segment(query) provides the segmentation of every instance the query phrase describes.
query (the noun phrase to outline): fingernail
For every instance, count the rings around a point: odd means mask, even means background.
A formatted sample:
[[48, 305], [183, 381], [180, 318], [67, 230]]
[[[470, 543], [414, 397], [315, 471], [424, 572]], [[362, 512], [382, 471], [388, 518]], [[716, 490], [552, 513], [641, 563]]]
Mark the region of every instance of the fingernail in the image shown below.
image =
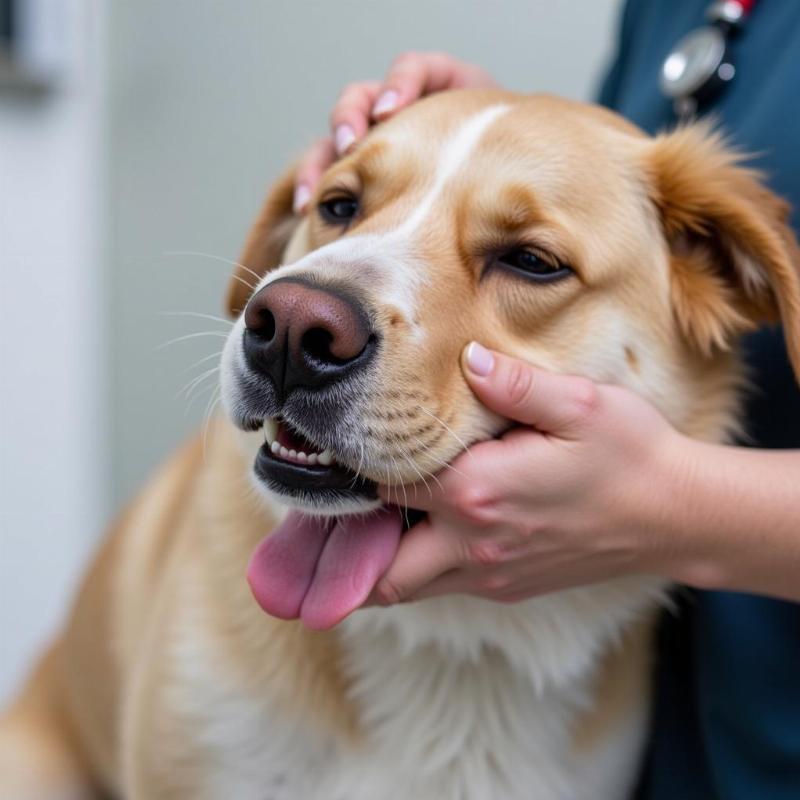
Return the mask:
[[390, 89], [381, 94], [373, 107], [372, 112], [372, 116], [378, 116], [392, 111], [396, 108], [399, 97], [396, 91]]
[[355, 141], [356, 137], [354, 131], [349, 125], [344, 124], [338, 126], [335, 131], [335, 147], [339, 156], [343, 155]]
[[467, 365], [470, 371], [479, 376], [484, 377], [489, 375], [494, 365], [494, 358], [491, 352], [477, 342], [472, 342], [468, 347], [466, 355], [466, 359]]
[[304, 184], [300, 184], [295, 189], [293, 201], [293, 209], [295, 214], [299, 214], [303, 212], [310, 201], [311, 193], [309, 187]]

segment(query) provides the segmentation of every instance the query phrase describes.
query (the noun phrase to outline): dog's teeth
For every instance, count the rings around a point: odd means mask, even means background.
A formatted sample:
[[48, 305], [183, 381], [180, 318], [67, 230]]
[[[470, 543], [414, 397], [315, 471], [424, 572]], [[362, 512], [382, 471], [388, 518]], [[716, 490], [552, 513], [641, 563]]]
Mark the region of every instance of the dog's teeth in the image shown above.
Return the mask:
[[269, 418], [264, 421], [262, 426], [267, 444], [272, 454], [280, 458], [304, 464], [330, 466], [333, 462], [333, 454], [329, 449], [321, 453], [307, 452], [286, 448], [277, 441], [278, 429], [279, 425], [275, 419]]
[[265, 418], [262, 428], [266, 441], [271, 444], [276, 440], [278, 425], [277, 421], [273, 418]]

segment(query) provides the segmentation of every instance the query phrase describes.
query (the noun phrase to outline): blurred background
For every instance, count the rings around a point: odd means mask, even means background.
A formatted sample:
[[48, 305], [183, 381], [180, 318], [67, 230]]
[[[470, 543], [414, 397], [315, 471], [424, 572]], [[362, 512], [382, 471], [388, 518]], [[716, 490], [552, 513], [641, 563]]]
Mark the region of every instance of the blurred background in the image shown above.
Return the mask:
[[214, 365], [227, 324], [189, 314], [223, 315], [222, 297], [229, 269], [268, 185], [326, 127], [327, 115], [340, 89], [351, 80], [383, 76], [393, 57], [404, 50], [439, 49], [484, 66], [507, 88], [591, 98], [612, 47], [619, 0], [381, 0], [0, 0], [0, 706], [10, 697], [37, 654], [67, 612], [75, 586], [107, 523], [175, 444], [199, 426], [216, 389]]

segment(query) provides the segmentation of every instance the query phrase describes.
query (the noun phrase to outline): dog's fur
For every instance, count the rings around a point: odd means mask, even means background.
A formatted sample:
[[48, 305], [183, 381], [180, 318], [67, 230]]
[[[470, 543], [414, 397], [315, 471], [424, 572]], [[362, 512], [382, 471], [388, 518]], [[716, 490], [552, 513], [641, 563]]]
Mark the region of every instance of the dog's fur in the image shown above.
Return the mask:
[[[250, 553], [284, 512], [262, 484], [252, 491], [252, 462], [262, 438], [218, 419], [209, 434], [205, 459], [199, 441], [191, 442], [162, 469], [117, 523], [83, 584], [68, 626], [0, 726], [0, 798], [18, 800], [112, 796], [134, 800], [189, 798], [340, 800], [538, 798], [571, 800], [624, 798], [635, 777], [646, 723], [651, 621], [665, 585], [659, 577], [635, 576], [506, 606], [464, 596], [358, 611], [327, 633], [267, 617], [254, 602], [243, 577]], [[248, 240], [228, 298], [233, 314], [245, 307], [256, 273], [262, 286], [278, 277], [300, 276], [351, 289], [369, 309], [383, 339], [379, 359], [328, 434], [339, 459], [378, 482], [408, 482], [438, 470], [468, 443], [496, 436], [508, 424], [480, 406], [460, 374], [459, 353], [473, 339], [546, 368], [630, 387], [656, 405], [676, 428], [695, 438], [725, 443], [738, 428], [743, 371], [735, 344], [742, 331], [782, 317], [793, 364], [800, 366], [800, 286], [798, 248], [786, 223], [787, 210], [707, 127], [690, 127], [652, 139], [606, 110], [552, 98], [463, 91], [428, 98], [379, 128], [325, 174], [316, 199], [344, 189], [361, 197], [362, 215], [346, 232], [325, 224], [313, 210], [303, 221], [291, 215], [292, 174], [285, 176], [271, 194]], [[552, 284], [538, 284], [490, 263], [490, 254], [524, 241], [576, 273]], [[236, 386], [243, 322], [232, 329], [223, 363], [226, 404], [234, 419], [243, 414]], [[464, 518], [479, 519], [487, 498], [465, 497]], [[323, 513], [365, 508], [350, 500]]]

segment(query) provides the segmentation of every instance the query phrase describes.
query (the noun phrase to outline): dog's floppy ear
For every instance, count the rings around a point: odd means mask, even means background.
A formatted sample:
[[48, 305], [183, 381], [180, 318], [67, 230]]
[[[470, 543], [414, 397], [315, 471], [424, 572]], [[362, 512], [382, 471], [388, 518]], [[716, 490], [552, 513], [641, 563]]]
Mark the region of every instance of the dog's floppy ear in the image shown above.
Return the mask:
[[794, 370], [800, 380], [800, 249], [788, 224], [789, 205], [764, 187], [759, 172], [741, 165], [745, 157], [728, 148], [721, 136], [702, 123], [656, 137], [648, 148], [651, 194], [661, 216], [664, 231], [671, 248], [671, 290], [676, 316], [685, 334], [704, 355], [728, 347], [733, 337], [762, 323], [781, 321]]
[[288, 243], [301, 218], [293, 212], [293, 202], [295, 178], [295, 170], [291, 169], [281, 177], [271, 190], [254, 224], [249, 233], [235, 270], [230, 281], [226, 301], [226, 307], [230, 315], [235, 317], [243, 310], [259, 278], [279, 264]]

